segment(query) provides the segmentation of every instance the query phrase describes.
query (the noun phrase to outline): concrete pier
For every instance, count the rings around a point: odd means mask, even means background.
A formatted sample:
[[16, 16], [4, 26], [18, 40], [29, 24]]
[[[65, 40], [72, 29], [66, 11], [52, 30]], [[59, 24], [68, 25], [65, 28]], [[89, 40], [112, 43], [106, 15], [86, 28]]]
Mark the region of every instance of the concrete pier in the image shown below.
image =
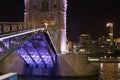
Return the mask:
[[64, 55], [59, 55], [59, 60], [58, 58], [59, 62], [59, 68], [60, 74], [58, 75], [65, 76], [86, 76], [95, 75], [99, 73], [98, 68], [99, 67], [97, 67], [92, 64], [88, 62], [88, 58], [87, 54], [62, 54]]

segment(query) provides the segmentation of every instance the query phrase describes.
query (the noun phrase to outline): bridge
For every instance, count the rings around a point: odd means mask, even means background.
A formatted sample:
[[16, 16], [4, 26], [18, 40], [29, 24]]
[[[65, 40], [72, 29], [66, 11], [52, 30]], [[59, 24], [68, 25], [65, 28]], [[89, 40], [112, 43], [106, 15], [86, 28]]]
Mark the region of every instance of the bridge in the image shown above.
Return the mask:
[[[1, 63], [12, 54], [16, 54], [24, 61], [25, 65], [26, 63], [25, 70], [22, 62], [22, 64], [18, 62], [20, 61], [19, 60], [15, 62], [11, 63], [9, 62], [10, 66], [18, 63], [21, 65], [22, 69], [19, 67], [17, 66], [19, 65], [13, 66], [14, 70], [12, 71], [16, 71], [17, 73], [17, 68], [21, 69], [18, 71], [20, 73], [32, 75], [40, 75], [49, 76], [53, 75], [64, 76], [77, 76], [93, 74], [97, 74], [96, 69], [97, 71], [97, 68], [88, 63], [87, 56], [88, 55], [78, 54], [74, 54], [62, 55], [58, 56], [57, 53], [56, 49], [54, 45], [52, 36], [51, 35], [51, 30], [47, 28], [45, 24], [41, 24], [34, 22], [1, 22], [0, 25], [0, 63]], [[9, 67], [3, 69], [5, 70], [6, 69], [11, 72], [12, 70], [13, 68]], [[84, 67], [86, 67], [86, 71], [83, 71]], [[12, 61], [17, 60], [15, 59], [11, 60], [10, 61]], [[15, 58], [16, 56], [12, 57], [10, 58]], [[24, 69], [24, 71], [25, 72], [20, 71], [23, 70]], [[73, 57], [75, 58], [73, 61]], [[7, 63], [8, 59], [5, 63]], [[2, 68], [4, 65], [3, 63]], [[58, 60], [59, 58], [59, 62]], [[76, 63], [77, 61], [77, 65]], [[5, 65], [6, 67], [6, 64]], [[81, 65], [82, 64], [84, 65]], [[74, 65], [76, 66], [73, 66]]]
[[10, 55], [10, 54], [15, 53], [22, 58], [27, 65], [32, 68], [52, 68], [56, 66], [57, 62], [57, 53], [55, 47], [53, 43], [49, 32], [44, 24], [37, 24], [34, 22], [0, 22], [0, 62], [1, 62]]

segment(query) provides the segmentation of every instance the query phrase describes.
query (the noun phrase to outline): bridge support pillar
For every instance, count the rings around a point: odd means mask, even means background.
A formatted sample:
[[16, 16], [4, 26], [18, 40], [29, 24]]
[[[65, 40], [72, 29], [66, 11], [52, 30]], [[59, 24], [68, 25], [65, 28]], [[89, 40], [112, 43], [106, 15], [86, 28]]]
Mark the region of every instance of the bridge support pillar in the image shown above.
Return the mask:
[[63, 29], [61, 29], [60, 32], [60, 52], [61, 54], [65, 54], [66, 52], [66, 31]]

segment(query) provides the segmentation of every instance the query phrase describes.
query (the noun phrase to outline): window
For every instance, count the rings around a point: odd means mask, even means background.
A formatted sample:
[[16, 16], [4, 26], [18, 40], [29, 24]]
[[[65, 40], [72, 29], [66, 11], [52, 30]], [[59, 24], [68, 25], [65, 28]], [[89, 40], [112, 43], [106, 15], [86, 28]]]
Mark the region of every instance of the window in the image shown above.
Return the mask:
[[37, 9], [37, 7], [34, 3], [33, 8], [33, 9]]
[[47, 1], [43, 1], [41, 4], [41, 10], [44, 11], [48, 11], [49, 9], [49, 2]]

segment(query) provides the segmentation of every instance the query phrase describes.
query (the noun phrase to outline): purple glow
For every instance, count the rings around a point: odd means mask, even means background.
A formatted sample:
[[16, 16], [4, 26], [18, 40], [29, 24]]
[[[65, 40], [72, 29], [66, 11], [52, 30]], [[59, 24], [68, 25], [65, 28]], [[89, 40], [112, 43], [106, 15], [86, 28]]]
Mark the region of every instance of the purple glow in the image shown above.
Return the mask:
[[16, 53], [20, 55], [29, 65], [36, 66], [36, 63], [39, 68], [44, 68], [46, 66], [48, 68], [52, 68], [54, 66], [55, 58], [55, 53], [51, 52], [53, 51], [51, 50], [49, 45], [45, 37], [42, 33], [38, 33], [38, 34], [34, 36], [34, 37], [27, 41], [25, 41], [21, 47], [21, 49], [20, 47], [17, 51], [16, 49]]
[[59, 31], [62, 31], [60, 32], [61, 34], [60, 38], [61, 36], [61, 42], [60, 40], [61, 46], [60, 50], [61, 48], [61, 54], [65, 54], [66, 52], [66, 16], [67, 4], [67, 0], [63, 0], [63, 6], [64, 10], [62, 14], [60, 15], [62, 15], [62, 19], [63, 23], [61, 24], [63, 24], [63, 28]]
[[16, 50], [16, 53], [20, 55], [29, 65], [33, 67], [34, 66], [35, 68], [35, 63], [33, 61], [23, 48], [19, 48], [20, 49]]
[[16, 45], [20, 43], [15, 40], [11, 40], [11, 44], [14, 45]]
[[3, 48], [0, 48], [0, 55], [2, 55], [5, 51]]
[[[38, 65], [42, 65], [44, 64], [41, 59], [38, 53], [34, 47], [33, 46], [31, 42], [30, 41], [26, 41], [25, 43], [26, 45], [27, 46], [23, 45], [28, 52], [29, 54]], [[42, 67], [43, 67], [44, 66], [42, 66]]]

